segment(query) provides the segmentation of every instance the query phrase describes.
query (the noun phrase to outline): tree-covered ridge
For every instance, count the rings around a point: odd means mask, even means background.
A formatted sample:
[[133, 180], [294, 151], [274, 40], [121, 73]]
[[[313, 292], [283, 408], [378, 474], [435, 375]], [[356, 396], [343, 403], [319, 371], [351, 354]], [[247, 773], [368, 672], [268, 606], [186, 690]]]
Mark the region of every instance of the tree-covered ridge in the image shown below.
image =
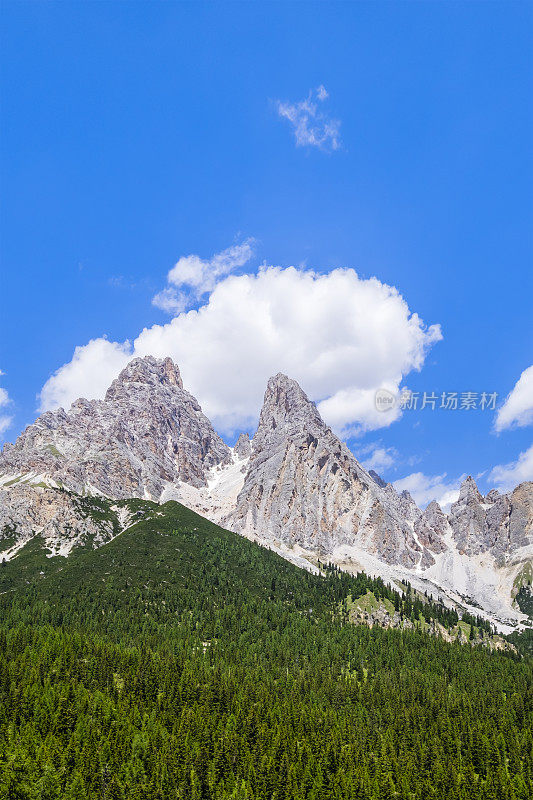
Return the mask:
[[533, 618], [533, 591], [531, 585], [520, 587], [516, 597], [516, 602], [522, 613], [527, 614], [531, 618]]
[[381, 582], [328, 570], [326, 576], [308, 574], [269, 551], [219, 528], [177, 504], [167, 504], [152, 520], [142, 521], [99, 550], [80, 553], [52, 576], [0, 598], [0, 798], [116, 798], [179, 799], [251, 798], [259, 800], [352, 798], [418, 800], [429, 798], [524, 800], [532, 795], [532, 663], [529, 659], [446, 642], [417, 630], [391, 631], [350, 624], [342, 610], [344, 598], [362, 596], [369, 590], [397, 604], [422, 602], [393, 592]]
[[[403, 592], [390, 588], [380, 578], [372, 579], [362, 573], [354, 576], [328, 564], [319, 564], [321, 574], [315, 575], [299, 568], [269, 550], [221, 528], [178, 503], [169, 502], [162, 506], [144, 501], [122, 501], [141, 520], [105, 546], [95, 550], [82, 548], [67, 559], [48, 559], [41, 553], [35, 578], [24, 591], [12, 594], [8, 589], [18, 587], [17, 559], [0, 568], [0, 576], [11, 614], [20, 614], [21, 621], [42, 623], [61, 624], [66, 612], [71, 621], [103, 631], [103, 625], [113, 637], [122, 629], [129, 638], [138, 631], [131, 626], [141, 603], [150, 626], [174, 626], [176, 617], [184, 609], [197, 608], [201, 596], [202, 616], [216, 616], [221, 606], [242, 602], [242, 598], [281, 603], [284, 608], [330, 619], [339, 614], [346, 619], [346, 598], [358, 598], [370, 590], [378, 599], [386, 599], [403, 615], [414, 622], [422, 618], [436, 620], [448, 629], [457, 626], [458, 612], [413, 591], [407, 583]], [[490, 623], [463, 612], [461, 618], [478, 632], [491, 633]], [[94, 599], [107, 612], [96, 620], [92, 612]], [[126, 617], [126, 626], [119, 624], [123, 613]]]

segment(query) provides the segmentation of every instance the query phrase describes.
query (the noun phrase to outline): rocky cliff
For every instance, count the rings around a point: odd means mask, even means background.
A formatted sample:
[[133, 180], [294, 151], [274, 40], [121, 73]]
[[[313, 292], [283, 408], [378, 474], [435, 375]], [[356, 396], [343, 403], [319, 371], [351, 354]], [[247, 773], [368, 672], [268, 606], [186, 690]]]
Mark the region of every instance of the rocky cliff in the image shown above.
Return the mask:
[[462, 484], [458, 501], [451, 506], [449, 520], [453, 533], [453, 537], [460, 552], [469, 556], [491, 552], [499, 563], [503, 564], [510, 555], [532, 544], [533, 512], [533, 483], [523, 483], [507, 496], [493, 489], [483, 498], [473, 478], [469, 476]]
[[113, 498], [140, 497], [158, 500], [167, 483], [183, 482], [198, 487], [207, 485], [207, 472], [213, 467], [230, 461], [230, 450], [215, 431], [194, 397], [184, 389], [178, 368], [169, 358], [162, 360], [146, 357], [132, 360], [108, 389], [104, 400], [76, 400], [68, 411], [61, 409], [47, 412], [21, 434], [14, 445], [6, 445], [0, 457], [0, 474], [43, 476], [54, 485], [63, 486], [81, 494], [99, 492]]
[[421, 514], [409, 495], [399, 496], [391, 486], [382, 487], [361, 466], [350, 451], [322, 420], [316, 408], [295, 381], [279, 373], [268, 382], [258, 428], [252, 443], [252, 451], [243, 486], [238, 496], [235, 510], [227, 517], [226, 524], [238, 532], [274, 538], [286, 543], [293, 543], [319, 553], [331, 553], [340, 545], [357, 545], [386, 562], [412, 567], [422, 562], [432, 562], [431, 550], [438, 536], [428, 537], [426, 545], [421, 545], [413, 533], [412, 520]]

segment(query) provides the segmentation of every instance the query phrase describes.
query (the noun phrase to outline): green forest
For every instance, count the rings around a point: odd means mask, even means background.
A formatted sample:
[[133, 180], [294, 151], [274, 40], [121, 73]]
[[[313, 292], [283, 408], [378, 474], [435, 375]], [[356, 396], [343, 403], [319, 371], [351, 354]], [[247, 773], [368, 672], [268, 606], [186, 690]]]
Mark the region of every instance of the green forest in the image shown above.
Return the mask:
[[[410, 590], [396, 591], [362, 574], [351, 576], [325, 564], [316, 576], [295, 566], [270, 551], [218, 527], [176, 503], [168, 503], [97, 550], [83, 549], [37, 572], [23, 560], [28, 577], [17, 575], [16, 559], [1, 568], [3, 593], [0, 598], [0, 800], [331, 800], [529, 800], [533, 795], [533, 662], [520, 636], [514, 636], [516, 650], [491, 651], [477, 642], [493, 633], [480, 618], [462, 617], [471, 632], [471, 643], [447, 642], [424, 631], [423, 621], [435, 620], [450, 630], [459, 622], [457, 613]], [[389, 630], [352, 623], [347, 612], [348, 602], [370, 592], [416, 623], [411, 630]]]

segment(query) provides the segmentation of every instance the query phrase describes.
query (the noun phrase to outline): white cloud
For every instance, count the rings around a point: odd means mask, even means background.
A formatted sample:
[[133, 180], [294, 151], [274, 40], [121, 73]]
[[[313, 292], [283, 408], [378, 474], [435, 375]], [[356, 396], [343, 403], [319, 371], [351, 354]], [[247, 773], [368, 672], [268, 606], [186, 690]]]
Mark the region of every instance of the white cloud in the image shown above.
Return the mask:
[[152, 299], [152, 303], [153, 305], [170, 314], [174, 313], [175, 314], [180, 313], [185, 310], [189, 304], [190, 299], [185, 293], [176, 291], [175, 287], [166, 287], [166, 288], [157, 293]]
[[250, 260], [253, 254], [254, 240], [248, 237], [244, 242], [226, 249], [206, 261], [195, 255], [181, 257], [167, 275], [168, 286], [153, 297], [152, 302], [155, 306], [169, 313], [180, 313], [197, 302], [204, 295], [212, 291], [220, 280], [244, 265]]
[[525, 427], [533, 422], [533, 365], [523, 371], [518, 381], [506, 399], [504, 404], [498, 411], [495, 423], [495, 430], [500, 431], [508, 428], [517, 427]]
[[289, 121], [293, 127], [296, 142], [297, 146], [311, 146], [326, 150], [337, 150], [340, 146], [340, 120], [329, 117], [320, 106], [329, 96], [324, 86], [320, 85], [315, 91], [311, 90], [307, 98], [297, 103], [277, 102], [277, 109], [279, 116]]
[[489, 475], [489, 479], [500, 492], [507, 492], [512, 490], [519, 484], [525, 481], [533, 481], [533, 444], [527, 450], [521, 453], [516, 461], [503, 465], [498, 465], [493, 468]]
[[73, 401], [81, 397], [88, 399], [102, 398], [111, 383], [132, 357], [130, 342], [118, 343], [109, 341], [105, 338], [90, 340], [86, 345], [76, 347], [72, 359], [57, 370], [45, 383], [40, 394], [40, 411], [61, 407], [68, 409]]
[[46, 383], [41, 394], [42, 409], [66, 405], [79, 396], [102, 397], [109, 383], [131, 356], [171, 356], [180, 367], [185, 386], [198, 398], [204, 410], [221, 432], [255, 426], [268, 377], [281, 371], [298, 380], [309, 396], [317, 401], [326, 421], [338, 430], [359, 431], [387, 426], [394, 418], [375, 409], [374, 398], [377, 387], [398, 388], [403, 376], [422, 367], [426, 352], [441, 336], [439, 325], [426, 328], [418, 315], [412, 313], [398, 291], [374, 278], [363, 280], [351, 269], [337, 269], [325, 275], [295, 268], [263, 267], [257, 275], [228, 276], [219, 283], [201, 308], [180, 314], [166, 324], [145, 328], [131, 345], [96, 339], [76, 349], [73, 360], [59, 369]]
[[454, 480], [448, 480], [446, 473], [439, 475], [426, 475], [421, 472], [416, 472], [392, 483], [398, 492], [407, 490], [411, 495], [419, 507], [424, 508], [435, 499], [444, 511], [448, 511], [451, 504], [457, 500], [459, 496], [460, 485], [464, 477]]
[[373, 470], [379, 474], [386, 471], [396, 463], [398, 457], [398, 453], [396, 449], [392, 447], [386, 447], [379, 443], [373, 443], [358, 449], [356, 454], [358, 458], [366, 455], [370, 456], [360, 462], [368, 471]]
[[379, 386], [375, 385], [370, 388], [362, 388], [355, 386], [340, 389], [331, 396], [319, 402], [318, 407], [323, 418], [338, 432], [346, 439], [359, 436], [366, 431], [387, 427], [400, 418], [402, 412], [398, 404], [386, 411], [377, 410], [375, 401], [377, 389], [386, 389], [396, 397], [400, 394], [400, 382], [403, 374], [398, 374], [394, 380], [384, 379]]
[[[12, 415], [6, 414], [3, 410], [0, 414], [0, 437], [8, 430], [12, 423], [13, 419]], [[4, 409], [12, 402], [6, 389], [0, 386], [0, 408]], [[0, 377], [6, 374], [0, 369]]]

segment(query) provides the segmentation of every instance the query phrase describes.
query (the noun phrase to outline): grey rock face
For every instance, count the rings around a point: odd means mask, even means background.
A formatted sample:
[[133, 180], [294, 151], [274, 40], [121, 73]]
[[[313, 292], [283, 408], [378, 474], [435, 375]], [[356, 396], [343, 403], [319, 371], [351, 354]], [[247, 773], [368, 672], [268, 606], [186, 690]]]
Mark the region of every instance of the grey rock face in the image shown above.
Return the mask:
[[442, 538], [445, 534], [447, 529], [448, 523], [446, 516], [442, 511], [438, 503], [434, 501], [421, 513], [419, 513], [413, 521], [414, 531], [418, 540], [423, 547], [423, 555], [421, 563], [422, 568], [427, 568], [433, 565], [435, 561], [433, 554], [444, 552], [447, 548], [445, 543]]
[[483, 548], [483, 531], [485, 520], [485, 511], [482, 506], [483, 499], [473, 478], [469, 475], [461, 486], [458, 500], [451, 506], [449, 518], [453, 531], [455, 540], [459, 551], [470, 555], [481, 552]]
[[510, 496], [511, 509], [509, 521], [509, 533], [508, 538], [510, 551], [525, 547], [531, 547], [533, 544], [533, 482], [524, 482], [513, 490]]
[[419, 540], [423, 545], [434, 553], [438, 553], [442, 552], [446, 549], [446, 545], [442, 538], [446, 533], [448, 521], [446, 516], [436, 501], [432, 501], [425, 510], [415, 521], [414, 528]]
[[46, 544], [53, 551], [66, 554], [76, 545], [84, 544], [91, 540], [96, 547], [112, 539], [115, 530], [112, 518], [93, 517], [89, 512], [90, 502], [61, 490], [23, 485], [17, 485], [5, 490], [0, 489], [0, 545], [3, 555], [9, 559], [13, 535], [16, 540], [16, 547], [22, 546], [38, 533]]
[[495, 556], [498, 563], [503, 564], [510, 555], [521, 548], [531, 546], [533, 542], [533, 483], [526, 482], [517, 487], [510, 495], [502, 495], [494, 489], [485, 497], [481, 495], [473, 479], [469, 476], [462, 484], [458, 501], [451, 506], [449, 519], [455, 541], [460, 552], [470, 556], [489, 551]]
[[248, 433], [241, 433], [234, 447], [234, 451], [237, 456], [242, 459], [247, 458], [251, 455], [251, 444], [250, 439]]
[[62, 409], [48, 412], [25, 430], [13, 445], [6, 445], [0, 457], [0, 474], [32, 472], [45, 475], [59, 484], [80, 493], [90, 487], [114, 498], [140, 497], [158, 499], [166, 482], [183, 481], [197, 487], [206, 486], [206, 474], [211, 467], [229, 462], [232, 453], [216, 433], [194, 397], [184, 390], [178, 369], [169, 358], [160, 360], [149, 356], [132, 360], [108, 389], [104, 400], [76, 400], [67, 413]]
[[385, 488], [387, 485], [387, 483], [375, 470], [371, 469], [370, 471], [369, 469], [369, 474], [375, 482], [381, 488]]
[[411, 620], [407, 617], [402, 617], [398, 611], [392, 614], [383, 606], [380, 606], [372, 612], [364, 611], [353, 612], [350, 616], [350, 621], [357, 623], [367, 624], [370, 628], [376, 626], [386, 629], [395, 629], [412, 630], [414, 626]]
[[295, 543], [320, 553], [331, 552], [339, 545], [353, 545], [364, 548], [388, 563], [399, 563], [410, 566], [419, 562], [423, 551], [415, 540], [405, 517], [405, 509], [415, 505], [410, 497], [400, 498], [390, 486], [384, 491], [359, 464], [348, 449], [322, 420], [317, 410], [296, 382], [279, 373], [268, 382], [257, 432], [252, 441], [252, 453], [242, 489], [238, 496], [236, 508], [225, 521], [236, 531], [273, 537], [287, 543]]

